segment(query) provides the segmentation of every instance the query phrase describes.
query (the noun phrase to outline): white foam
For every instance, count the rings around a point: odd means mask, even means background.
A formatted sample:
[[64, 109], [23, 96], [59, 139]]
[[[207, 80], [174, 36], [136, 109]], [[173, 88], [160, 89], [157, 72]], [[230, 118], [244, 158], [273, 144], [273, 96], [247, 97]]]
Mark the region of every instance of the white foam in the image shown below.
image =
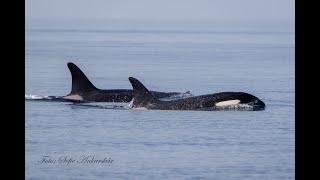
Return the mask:
[[134, 100], [134, 98], [132, 98], [132, 100], [125, 106], [128, 108], [132, 108]]
[[136, 110], [149, 110], [147, 108], [143, 107], [137, 107], [132, 109]]
[[48, 96], [34, 95], [25, 95], [25, 99], [29, 100], [30, 98], [30, 100], [35, 99], [52, 99], [52, 98]]
[[133, 107], [134, 98], [132, 98], [132, 99], [125, 107], [125, 109], [129, 109], [140, 110], [147, 110], [147, 108], [143, 107]]
[[213, 109], [220, 110], [252, 110], [253, 108], [253, 106], [248, 104], [237, 104], [233, 105], [219, 106], [215, 106], [215, 108]]

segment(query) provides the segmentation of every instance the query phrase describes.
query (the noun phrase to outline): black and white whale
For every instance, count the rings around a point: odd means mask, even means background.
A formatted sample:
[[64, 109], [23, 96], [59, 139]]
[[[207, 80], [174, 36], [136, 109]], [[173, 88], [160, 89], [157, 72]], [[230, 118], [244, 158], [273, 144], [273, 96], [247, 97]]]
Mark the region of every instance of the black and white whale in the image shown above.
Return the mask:
[[130, 104], [131, 108], [136, 109], [144, 109], [167, 110], [253, 110], [253, 111], [265, 109], [265, 104], [261, 100], [254, 96], [250, 94], [242, 92], [223, 92], [211, 94], [189, 97], [181, 99], [168, 101], [162, 101], [158, 98], [153, 95], [142, 83], [133, 77], [129, 77], [129, 81], [131, 82], [133, 89], [133, 99]]
[[[67, 65], [71, 73], [72, 79], [72, 85], [71, 92], [67, 95], [60, 98], [68, 101], [87, 102], [130, 102], [133, 97], [133, 90], [129, 89], [114, 89], [104, 90], [96, 88], [89, 80], [83, 72], [73, 63], [69, 62]], [[175, 92], [163, 92], [149, 91], [153, 96], [159, 98], [169, 98], [175, 96], [182, 95], [191, 96], [190, 92], [183, 93]]]

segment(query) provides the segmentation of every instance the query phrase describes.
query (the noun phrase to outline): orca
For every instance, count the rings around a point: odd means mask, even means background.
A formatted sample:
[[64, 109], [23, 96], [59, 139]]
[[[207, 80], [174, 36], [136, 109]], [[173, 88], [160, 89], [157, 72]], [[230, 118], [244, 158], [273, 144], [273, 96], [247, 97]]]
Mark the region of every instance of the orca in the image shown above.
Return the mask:
[[[61, 98], [68, 101], [81, 102], [130, 102], [133, 97], [133, 90], [129, 89], [113, 89], [105, 90], [99, 89], [95, 87], [81, 70], [74, 63], [70, 62], [67, 65], [71, 73], [72, 79], [72, 83], [71, 92], [67, 95]], [[192, 95], [189, 91], [185, 93], [173, 92], [163, 92], [149, 91], [153, 96], [159, 98], [169, 98], [173, 96], [177, 96], [182, 94], [187, 95]]]
[[131, 82], [133, 89], [133, 99], [130, 103], [130, 107], [134, 109], [142, 109], [165, 110], [253, 110], [251, 111], [264, 110], [266, 104], [256, 97], [250, 94], [243, 92], [222, 92], [213, 94], [209, 94], [184, 98], [175, 100], [167, 101], [163, 101], [156, 97], [138, 80], [132, 77], [129, 77], [129, 81]]

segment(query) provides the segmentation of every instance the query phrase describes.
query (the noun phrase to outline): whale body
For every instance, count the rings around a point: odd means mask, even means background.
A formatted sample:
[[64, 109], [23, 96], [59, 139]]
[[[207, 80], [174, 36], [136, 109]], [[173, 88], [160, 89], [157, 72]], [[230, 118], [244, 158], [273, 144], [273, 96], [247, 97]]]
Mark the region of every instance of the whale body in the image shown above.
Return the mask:
[[258, 98], [250, 94], [243, 92], [222, 92], [213, 94], [209, 94], [184, 98], [182, 99], [167, 101], [162, 101], [151, 93], [140, 81], [132, 77], [129, 77], [129, 81], [131, 82], [133, 89], [133, 99], [130, 104], [132, 109], [143, 109], [166, 110], [253, 110], [251, 111], [264, 110], [265, 108], [265, 103]]

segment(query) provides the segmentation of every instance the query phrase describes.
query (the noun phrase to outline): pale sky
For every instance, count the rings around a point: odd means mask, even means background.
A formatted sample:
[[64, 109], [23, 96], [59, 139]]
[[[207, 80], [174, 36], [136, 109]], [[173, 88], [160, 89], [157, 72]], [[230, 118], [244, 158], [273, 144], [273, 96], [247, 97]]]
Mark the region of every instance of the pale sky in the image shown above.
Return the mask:
[[295, 0], [26, 0], [26, 18], [39, 18], [62, 19], [88, 18], [127, 19], [148, 20], [152, 19], [159, 20], [267, 20], [294, 21], [295, 15]]

